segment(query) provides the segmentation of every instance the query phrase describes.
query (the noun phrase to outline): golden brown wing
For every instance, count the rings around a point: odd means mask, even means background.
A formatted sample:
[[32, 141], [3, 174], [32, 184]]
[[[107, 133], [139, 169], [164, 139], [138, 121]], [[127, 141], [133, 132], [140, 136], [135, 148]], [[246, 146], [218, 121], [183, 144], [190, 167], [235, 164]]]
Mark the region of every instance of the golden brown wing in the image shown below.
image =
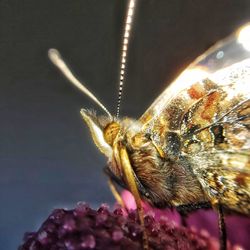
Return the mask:
[[167, 154], [170, 147], [165, 135], [170, 132], [174, 132], [180, 137], [181, 145], [178, 153], [186, 158], [200, 182], [207, 197], [213, 203], [219, 202], [230, 209], [246, 214], [250, 214], [250, 25], [246, 25], [227, 39], [220, 42], [201, 56], [192, 64], [161, 94], [140, 119], [143, 125], [143, 130], [151, 134], [155, 144]]
[[[165, 120], [168, 122], [171, 116], [171, 120], [170, 129], [177, 129], [179, 123], [178, 117], [182, 115], [180, 111], [183, 111], [182, 113], [200, 97], [210, 90], [211, 86], [201, 86], [203, 82], [198, 85], [194, 85], [201, 80], [209, 77], [217, 71], [237, 63], [241, 63], [246, 59], [250, 59], [250, 24], [247, 24], [229, 37], [221, 41], [216, 44], [202, 55], [200, 56], [180, 74], [174, 82], [168, 86], [139, 119], [142, 124], [144, 124], [144, 130], [151, 127], [155, 120], [160, 120], [159, 116], [164, 116], [163, 113], [168, 113]], [[227, 74], [227, 77], [230, 77], [230, 72], [222, 72], [221, 76], [223, 79], [223, 74]], [[245, 67], [250, 67], [248, 62], [247, 65], [241, 65], [243, 71]], [[181, 110], [175, 110], [179, 105]], [[223, 84], [223, 82], [217, 83], [219, 85]], [[177, 123], [176, 127], [173, 123]], [[168, 112], [166, 110], [168, 107]]]
[[202, 98], [190, 108], [183, 118], [180, 138], [182, 138], [182, 143], [181, 154], [186, 156], [187, 160], [192, 167], [193, 172], [201, 184], [209, 200], [213, 203], [219, 202], [229, 209], [245, 214], [250, 214], [250, 104], [249, 91], [241, 94], [230, 97], [230, 93], [225, 86], [224, 88], [214, 90]]

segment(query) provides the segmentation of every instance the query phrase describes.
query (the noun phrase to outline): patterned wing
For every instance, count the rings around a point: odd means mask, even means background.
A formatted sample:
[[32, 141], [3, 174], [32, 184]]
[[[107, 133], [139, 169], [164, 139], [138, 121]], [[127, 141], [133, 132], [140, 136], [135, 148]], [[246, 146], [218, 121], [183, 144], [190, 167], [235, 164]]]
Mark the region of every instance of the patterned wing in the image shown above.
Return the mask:
[[250, 25], [246, 25], [226, 40], [221, 41], [200, 57], [192, 64], [161, 94], [140, 119], [143, 124], [143, 130], [151, 134], [156, 146], [168, 154], [170, 149], [175, 147], [166, 140], [166, 135], [173, 131], [180, 139], [181, 145], [177, 148], [180, 154], [186, 158], [200, 182], [207, 197], [215, 205], [218, 201], [230, 209], [246, 214], [250, 214]]
[[[227, 85], [218, 87], [209, 91], [190, 107], [188, 111], [184, 114], [180, 129], [180, 136], [182, 139], [182, 154], [185, 155], [192, 167], [194, 173], [198, 178], [204, 190], [210, 201], [215, 205], [218, 201], [228, 208], [245, 214], [250, 214], [250, 89], [249, 87], [242, 91], [241, 89], [244, 85], [250, 86], [250, 59], [249, 61], [248, 81], [245, 83], [242, 77], [234, 83], [232, 79]], [[236, 77], [232, 68], [229, 68], [231, 75]], [[209, 79], [216, 80], [216, 74]], [[210, 84], [215, 84], [210, 80], [205, 80]], [[239, 70], [242, 70], [242, 64], [239, 64]]]

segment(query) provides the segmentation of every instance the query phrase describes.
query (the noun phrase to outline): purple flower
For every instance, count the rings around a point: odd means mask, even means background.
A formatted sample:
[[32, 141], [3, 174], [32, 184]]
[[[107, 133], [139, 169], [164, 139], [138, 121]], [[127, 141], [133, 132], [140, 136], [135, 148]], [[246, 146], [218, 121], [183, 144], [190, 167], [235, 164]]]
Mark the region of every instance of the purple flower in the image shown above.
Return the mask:
[[[226, 222], [228, 238], [229, 242], [233, 245], [235, 249], [250, 249], [250, 242], [249, 238], [250, 226], [250, 218], [243, 216], [230, 215], [225, 218]], [[192, 213], [188, 216], [187, 221], [188, 227], [198, 231], [203, 234], [207, 234], [212, 236], [218, 238], [218, 227], [217, 214], [211, 209], [207, 210], [201, 209]], [[160, 218], [161, 216], [165, 216], [169, 219], [173, 221], [178, 225], [181, 225], [181, 219], [179, 214], [174, 210], [172, 211], [168, 209], [159, 209], [153, 208], [149, 205], [143, 202], [144, 210], [147, 211], [153, 211], [156, 218]], [[122, 197], [126, 205], [130, 209], [135, 209], [136, 207], [134, 199], [131, 193], [127, 191], [122, 192]]]
[[[122, 249], [137, 250], [142, 249], [142, 237], [143, 229], [139, 222], [136, 210], [130, 210], [128, 212], [118, 206], [112, 213], [106, 205], [102, 205], [98, 210], [94, 210], [84, 203], [79, 203], [75, 209], [71, 210], [57, 209], [53, 211], [37, 232], [25, 233], [24, 242], [19, 248], [19, 250], [64, 250], [93, 249], [107, 249], [117, 250]], [[192, 229], [186, 228], [174, 223], [165, 216], [154, 216], [152, 211], [145, 214], [145, 227], [149, 240], [150, 249], [154, 249], [159, 250], [164, 249], [168, 250], [179, 249], [197, 249], [201, 250], [205, 249], [214, 250], [218, 249], [218, 241], [209, 235]]]
[[[188, 219], [188, 227], [183, 227], [180, 222], [180, 217], [178, 213], [174, 211], [154, 209], [147, 204], [143, 203], [145, 214], [145, 229], [140, 225], [133, 196], [128, 191], [124, 191], [122, 195], [128, 211], [118, 206], [112, 213], [107, 205], [103, 205], [97, 210], [92, 209], [84, 203], [79, 203], [76, 208], [71, 210], [57, 209], [53, 211], [38, 230], [37, 232], [26, 233], [24, 236], [24, 241], [18, 250], [67, 250], [94, 249], [117, 250], [122, 249], [137, 250], [142, 249], [142, 240], [143, 230], [145, 230], [148, 236], [150, 249], [163, 250], [185, 249], [204, 250], [219, 250], [219, 243], [216, 237], [218, 234], [216, 214], [212, 211], [198, 211], [190, 215]], [[250, 228], [250, 220], [245, 218], [233, 216], [228, 218], [228, 233], [230, 242], [235, 245], [233, 246], [228, 242], [228, 250], [238, 250], [242, 249], [239, 244], [249, 250], [248, 235]]]

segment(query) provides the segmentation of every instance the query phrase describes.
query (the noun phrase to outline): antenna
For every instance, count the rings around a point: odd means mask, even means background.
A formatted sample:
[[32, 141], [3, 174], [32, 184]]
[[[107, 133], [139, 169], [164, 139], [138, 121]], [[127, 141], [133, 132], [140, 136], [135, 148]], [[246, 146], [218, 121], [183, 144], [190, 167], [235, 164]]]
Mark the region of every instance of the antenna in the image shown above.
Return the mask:
[[105, 106], [83, 85], [73, 74], [62, 58], [58, 50], [51, 48], [50, 50], [49, 48], [48, 54], [49, 58], [55, 66], [57, 66], [67, 79], [82, 92], [92, 99], [96, 104], [100, 107], [108, 114], [111, 119], [112, 117], [112, 116]]
[[117, 111], [116, 116], [119, 117], [121, 100], [122, 95], [123, 87], [124, 76], [126, 68], [127, 50], [128, 49], [129, 39], [132, 23], [134, 15], [136, 0], [130, 0], [128, 6], [126, 17], [124, 32], [123, 36], [122, 49], [121, 59], [120, 68], [119, 90], [118, 94]]

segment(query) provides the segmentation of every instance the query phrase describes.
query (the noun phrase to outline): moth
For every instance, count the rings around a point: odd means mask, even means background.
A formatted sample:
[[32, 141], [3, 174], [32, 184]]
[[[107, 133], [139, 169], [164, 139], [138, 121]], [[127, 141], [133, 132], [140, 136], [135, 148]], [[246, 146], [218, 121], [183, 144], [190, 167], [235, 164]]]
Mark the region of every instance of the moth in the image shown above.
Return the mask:
[[[131, 191], [135, 198], [141, 223], [143, 225], [143, 212], [140, 200], [145, 200], [154, 206], [162, 208], [173, 207], [181, 211], [190, 211], [197, 208], [212, 207], [219, 213], [219, 224], [221, 236], [221, 249], [226, 249], [226, 233], [223, 213], [228, 211], [249, 216], [250, 212], [250, 23], [243, 26], [229, 37], [219, 42], [199, 57], [171, 84], [165, 90], [153, 103], [139, 119], [127, 118], [119, 118], [119, 113], [123, 81], [125, 74], [127, 51], [131, 26], [136, 1], [130, 0], [127, 12], [122, 49], [120, 80], [120, 88], [118, 101], [117, 116], [112, 115], [105, 107], [70, 71], [57, 50], [49, 49], [49, 56], [51, 60], [71, 82], [100, 106], [107, 115], [99, 115], [87, 109], [82, 109], [81, 114], [89, 129], [95, 144], [98, 148], [108, 159], [108, 167], [104, 170], [110, 178], [111, 187], [118, 200], [121, 200], [112, 182], [115, 182]], [[147, 237], [144, 233], [144, 249], [148, 248]]]

